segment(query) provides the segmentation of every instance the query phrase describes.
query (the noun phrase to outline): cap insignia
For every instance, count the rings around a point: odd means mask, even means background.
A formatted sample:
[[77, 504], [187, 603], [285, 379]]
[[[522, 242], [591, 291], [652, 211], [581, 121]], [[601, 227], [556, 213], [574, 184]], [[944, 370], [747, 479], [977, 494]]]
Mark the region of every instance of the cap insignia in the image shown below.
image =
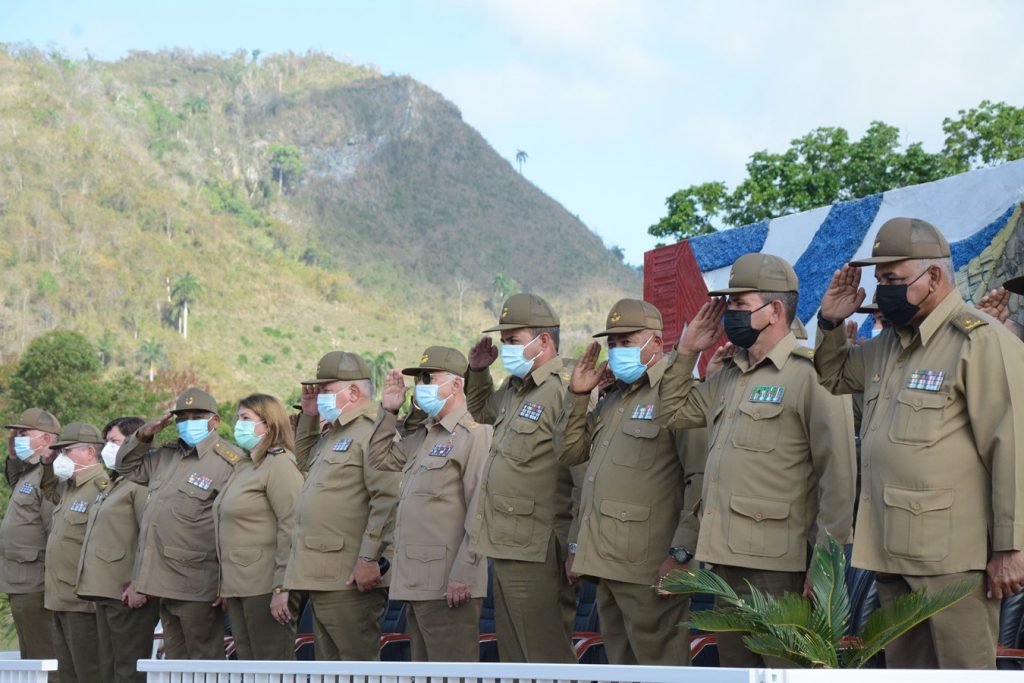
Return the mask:
[[428, 354], [424, 354], [420, 359], [420, 363], [421, 365], [427, 363], [429, 360], [429, 356]]
[[189, 396], [191, 397], [186, 398], [185, 402], [183, 403], [186, 405], [192, 405], [193, 403], [193, 397]]
[[621, 318], [620, 314], [617, 312], [613, 312], [610, 316], [609, 318], [610, 322], [615, 323], [617, 323]]
[[874, 249], [876, 249], [880, 247], [881, 243], [880, 241], [876, 241], [873, 246]]
[[501, 318], [505, 318], [509, 315], [509, 310], [507, 306], [506, 306], [502, 308]]

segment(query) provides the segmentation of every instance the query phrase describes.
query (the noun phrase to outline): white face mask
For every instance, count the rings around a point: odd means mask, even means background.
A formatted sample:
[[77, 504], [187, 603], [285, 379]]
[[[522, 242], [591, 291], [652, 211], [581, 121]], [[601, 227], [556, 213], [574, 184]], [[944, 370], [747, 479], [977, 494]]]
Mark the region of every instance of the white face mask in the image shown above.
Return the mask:
[[52, 465], [55, 476], [62, 481], [67, 481], [72, 477], [76, 469], [76, 465], [72, 459], [61, 452], [54, 460]]
[[117, 454], [120, 446], [114, 442], [108, 440], [101, 451], [101, 456], [105, 466], [109, 469], [114, 469]]

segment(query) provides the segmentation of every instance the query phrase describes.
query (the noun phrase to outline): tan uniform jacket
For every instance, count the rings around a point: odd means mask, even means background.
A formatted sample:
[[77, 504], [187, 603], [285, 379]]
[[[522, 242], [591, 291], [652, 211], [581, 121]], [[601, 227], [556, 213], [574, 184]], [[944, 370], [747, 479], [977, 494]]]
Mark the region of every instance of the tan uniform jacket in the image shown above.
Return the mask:
[[695, 551], [698, 537], [698, 509], [707, 444], [705, 429], [696, 429], [673, 432], [659, 424], [661, 380], [669, 361], [662, 357], [632, 386], [616, 382], [588, 416], [589, 395], [568, 394], [559, 419], [560, 463], [571, 465], [589, 461], [584, 477], [578, 520], [577, 550], [573, 570], [580, 574], [651, 586], [657, 580], [657, 569], [674, 545]]
[[75, 477], [71, 480], [60, 502], [54, 509], [53, 520], [46, 548], [45, 591], [44, 605], [46, 609], [54, 611], [83, 612], [95, 612], [93, 602], [79, 598], [75, 593], [79, 562], [90, 512], [97, 500], [111, 485], [102, 464], [91, 470]]
[[[11, 487], [10, 499], [0, 527], [0, 556], [2, 560], [0, 567], [0, 592], [18, 594], [44, 591], [44, 556], [55, 503], [43, 493], [44, 466], [37, 464], [24, 471]], [[12, 464], [9, 459], [8, 468]]]
[[778, 342], [760, 363], [752, 368], [743, 349], [718, 373], [700, 384], [691, 376], [698, 356], [680, 354], [662, 379], [662, 419], [670, 428], [708, 427], [709, 452], [705, 468], [700, 535], [696, 552], [697, 559], [710, 563], [777, 571], [806, 571], [811, 543], [823, 543], [828, 533], [840, 543], [847, 543], [851, 532], [855, 476], [855, 452], [850, 399], [832, 396], [819, 385], [811, 360], [814, 352], [799, 344], [791, 333]]
[[141, 528], [133, 578], [136, 591], [147, 595], [185, 601], [213, 601], [216, 597], [219, 576], [212, 505], [216, 496], [224, 487], [236, 464], [243, 456], [241, 450], [213, 433], [192, 449], [179, 440], [156, 447], [131, 435], [118, 452], [116, 469], [127, 478], [149, 487], [149, 493]]
[[1024, 469], [1021, 458], [1024, 439], [1024, 346], [999, 323], [963, 303], [958, 292], [951, 292], [917, 329], [888, 330], [859, 347], [848, 346], [841, 331], [818, 331], [815, 363], [823, 384], [835, 393], [864, 391], [861, 433], [862, 483], [852, 564], [866, 569], [908, 575], [937, 575], [984, 569], [991, 551], [1024, 549]]
[[523, 379], [509, 377], [495, 392], [489, 370], [469, 372], [467, 378], [467, 406], [475, 421], [495, 426], [491, 450], [484, 469], [481, 497], [482, 516], [472, 534], [474, 549], [488, 557], [535, 562], [545, 562], [552, 532], [565, 544], [570, 528], [573, 484], [570, 470], [558, 464], [554, 443], [554, 428], [571, 375], [560, 357], [555, 357]]
[[102, 492], [90, 506], [84, 542], [78, 568], [76, 593], [85, 599], [106, 598], [120, 600], [124, 589], [131, 580], [138, 545], [139, 531], [148, 495], [146, 487], [122, 477]]
[[391, 471], [403, 471], [395, 532], [396, 552], [390, 598], [398, 600], [443, 600], [449, 580], [469, 585], [472, 597], [485, 597], [487, 589], [487, 567], [486, 558], [469, 549], [469, 533], [477, 501], [481, 474], [491, 445], [492, 427], [475, 422], [464, 406], [454, 410], [439, 421], [431, 419], [393, 443], [389, 451], [374, 459], [373, 466]]
[[217, 550], [220, 563], [220, 595], [224, 597], [242, 597], [263, 595], [284, 584], [285, 571], [291, 550], [295, 505], [303, 483], [302, 475], [297, 468], [294, 455], [283, 448], [276, 448], [264, 454], [258, 463], [247, 457], [240, 460], [226, 486], [214, 502], [214, 515], [217, 521]]
[[[398, 474], [376, 470], [370, 464], [372, 452], [388, 449], [395, 435], [395, 421], [387, 419], [378, 403], [359, 410], [346, 411], [318, 439], [309, 439], [309, 431], [319, 433], [319, 419], [314, 416], [301, 415], [298, 427], [297, 460], [311, 463], [296, 506], [292, 547], [284, 582], [286, 588], [323, 591], [356, 590], [356, 585], [345, 586], [358, 557], [379, 558], [391, 543], [400, 478]], [[316, 441], [309, 453], [301, 452], [301, 444]]]

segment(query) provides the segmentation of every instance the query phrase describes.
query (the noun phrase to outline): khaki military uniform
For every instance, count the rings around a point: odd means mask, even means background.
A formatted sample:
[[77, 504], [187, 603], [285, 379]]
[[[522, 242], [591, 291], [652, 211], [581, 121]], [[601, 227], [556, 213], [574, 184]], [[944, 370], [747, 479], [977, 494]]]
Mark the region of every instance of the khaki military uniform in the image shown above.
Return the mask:
[[659, 424], [661, 380], [669, 361], [664, 357], [653, 364], [640, 379], [629, 386], [617, 381], [588, 416], [589, 395], [568, 394], [559, 420], [560, 462], [566, 465], [589, 461], [583, 481], [577, 547], [573, 570], [579, 574], [598, 578], [598, 609], [610, 664], [683, 665], [689, 663], [688, 629], [678, 627], [688, 616], [688, 600], [682, 597], [660, 599], [652, 587], [657, 583], [659, 566], [668, 556], [670, 547], [697, 548], [698, 526], [697, 516], [706, 448], [706, 435], [702, 428], [675, 433]]
[[560, 356], [554, 358], [522, 379], [511, 376], [495, 391], [489, 370], [468, 372], [466, 390], [468, 409], [476, 421], [494, 426], [494, 437], [483, 475], [480, 508], [481, 518], [475, 522], [472, 535], [472, 550], [493, 559], [493, 584], [497, 638], [501, 661], [577, 663], [570, 639], [576, 610], [574, 593], [563, 570], [571, 515], [573, 482], [570, 470], [558, 464], [554, 443], [554, 428], [571, 375]]
[[0, 524], [0, 559], [2, 566], [0, 573], [0, 591], [8, 594], [22, 659], [45, 659], [54, 657], [52, 634], [52, 616], [44, 609], [44, 561], [46, 544], [54, 508], [53, 491], [47, 492], [46, 480], [54, 480], [52, 470], [40, 464], [30, 465], [8, 458], [6, 472], [11, 491], [8, 506]]
[[92, 602], [79, 598], [75, 593], [78, 566], [86, 531], [90, 508], [95, 504], [95, 500], [109, 488], [110, 483], [101, 464], [88, 471], [78, 474], [69, 483], [67, 490], [54, 510], [52, 524], [46, 547], [45, 590], [45, 607], [52, 612], [54, 642], [58, 663], [58, 674], [62, 683], [89, 683], [100, 680], [99, 654], [96, 633], [95, 608]]
[[117, 471], [130, 480], [148, 486], [149, 494], [140, 530], [139, 546], [132, 577], [138, 593], [162, 598], [160, 609], [166, 655], [172, 659], [223, 659], [223, 612], [211, 606], [217, 596], [219, 572], [212, 507], [214, 498], [223, 489], [241, 455], [241, 451], [214, 433], [192, 448], [179, 440], [156, 447], [132, 434], [122, 446], [117, 456]]
[[[708, 427], [709, 449], [703, 484], [701, 524], [696, 559], [727, 568], [721, 573], [740, 593], [747, 592], [745, 577], [764, 577], [761, 587], [774, 593], [781, 586], [801, 586], [812, 544], [825, 542], [828, 534], [842, 544], [847, 543], [851, 533], [855, 472], [852, 413], [849, 399], [832, 396], [819, 385], [812, 363], [813, 352], [799, 344], [790, 332], [755, 367], [750, 364], [746, 350], [740, 350], [720, 372], [700, 384], [691, 376], [698, 357], [681, 353], [662, 379], [662, 422], [670, 428]], [[724, 634], [719, 647], [722, 666], [764, 666], [761, 658], [748, 652], [737, 637]], [[767, 572], [789, 574], [772, 578]], [[757, 572], [734, 571], [743, 567]]]
[[121, 477], [102, 492], [90, 507], [84, 540], [78, 568], [76, 592], [80, 598], [94, 601], [96, 608], [96, 630], [102, 680], [122, 683], [146, 681], [145, 674], [137, 671], [137, 660], [150, 657], [154, 631], [159, 618], [159, 600], [150, 599], [140, 608], [132, 609], [120, 601], [124, 588], [130, 583], [138, 544], [139, 530], [148, 494], [146, 487]]
[[299, 420], [296, 453], [298, 461], [308, 463], [308, 471], [296, 508], [293, 541], [284, 581], [285, 588], [309, 591], [314, 617], [314, 635], [317, 658], [324, 660], [375, 660], [379, 658], [380, 619], [386, 609], [387, 591], [382, 587], [361, 594], [354, 585], [345, 585], [359, 557], [379, 558], [391, 542], [400, 476], [376, 470], [370, 464], [373, 451], [387, 449], [395, 434], [394, 421], [386, 421], [381, 406], [373, 404], [363, 409], [346, 411], [321, 435], [317, 416], [302, 415]]
[[273, 589], [284, 586], [284, 575], [291, 549], [295, 504], [304, 479], [296, 466], [294, 455], [279, 446], [263, 454], [257, 462], [249, 458], [240, 460], [225, 488], [214, 502], [214, 515], [217, 521], [217, 550], [220, 563], [220, 596], [228, 599], [228, 613], [239, 659], [285, 660], [294, 658], [295, 620], [283, 626], [269, 613]]
[[[441, 420], [429, 419], [424, 426], [403, 437], [374, 465], [392, 471], [403, 471], [395, 534], [396, 558], [390, 592], [392, 599], [408, 601], [413, 661], [479, 661], [479, 620], [482, 603], [487, 591], [487, 559], [469, 548], [469, 531], [476, 509], [480, 478], [491, 445], [492, 427], [475, 422], [464, 406], [454, 409]], [[469, 585], [472, 601], [457, 608], [448, 608], [445, 593], [450, 580]]]
[[880, 336], [857, 347], [847, 345], [841, 326], [834, 331], [818, 330], [815, 363], [824, 385], [836, 393], [864, 392], [862, 429], [862, 486], [852, 564], [882, 573], [877, 584], [884, 603], [913, 588], [934, 589], [959, 577], [975, 581], [979, 587], [970, 597], [943, 611], [886, 649], [889, 666], [994, 668], [999, 602], [985, 599], [984, 571], [991, 552], [1024, 549], [1024, 469], [1020, 465], [1020, 449], [1024, 439], [1024, 390], [1016, 378], [1024, 376], [1024, 348], [1000, 323], [965, 304], [954, 290], [915, 328], [886, 329]]

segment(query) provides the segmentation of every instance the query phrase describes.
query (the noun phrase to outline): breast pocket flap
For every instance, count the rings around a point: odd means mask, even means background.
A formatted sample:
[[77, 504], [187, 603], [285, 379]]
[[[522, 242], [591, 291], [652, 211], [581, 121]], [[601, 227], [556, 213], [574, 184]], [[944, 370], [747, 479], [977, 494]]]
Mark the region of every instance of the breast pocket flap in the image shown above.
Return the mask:
[[410, 545], [406, 547], [405, 553], [408, 558], [423, 562], [429, 562], [444, 559], [446, 555], [446, 546]]
[[535, 501], [531, 499], [497, 495], [491, 495], [492, 505], [495, 509], [504, 513], [512, 515], [530, 515], [534, 512]]
[[764, 519], [777, 520], [786, 519], [790, 513], [790, 506], [788, 502], [733, 495], [730, 499], [730, 509], [740, 515], [759, 521]]
[[738, 406], [740, 411], [755, 421], [759, 420], [775, 418], [781, 414], [784, 408], [783, 404], [759, 403], [742, 403]]
[[885, 487], [883, 494], [883, 499], [886, 505], [905, 510], [915, 515], [919, 515], [928, 512], [947, 509], [953, 506], [954, 498], [954, 489], [916, 490]]
[[609, 500], [605, 500], [601, 502], [600, 509], [601, 514], [610, 517], [623, 521], [631, 522], [636, 521], [644, 521], [648, 519], [650, 515], [650, 507]]

